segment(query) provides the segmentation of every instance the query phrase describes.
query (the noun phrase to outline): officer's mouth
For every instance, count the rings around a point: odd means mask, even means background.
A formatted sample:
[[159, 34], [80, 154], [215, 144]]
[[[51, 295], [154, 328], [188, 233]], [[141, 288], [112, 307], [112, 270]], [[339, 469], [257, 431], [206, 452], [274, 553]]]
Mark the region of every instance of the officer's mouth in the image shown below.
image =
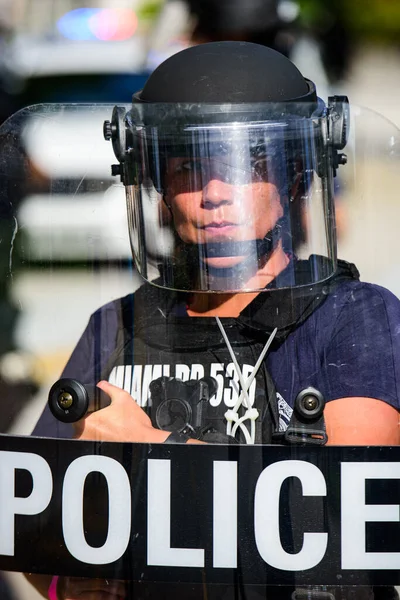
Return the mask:
[[224, 234], [228, 235], [235, 230], [240, 226], [236, 223], [225, 221], [214, 221], [210, 223], [199, 227], [208, 233], [220, 235], [220, 234]]

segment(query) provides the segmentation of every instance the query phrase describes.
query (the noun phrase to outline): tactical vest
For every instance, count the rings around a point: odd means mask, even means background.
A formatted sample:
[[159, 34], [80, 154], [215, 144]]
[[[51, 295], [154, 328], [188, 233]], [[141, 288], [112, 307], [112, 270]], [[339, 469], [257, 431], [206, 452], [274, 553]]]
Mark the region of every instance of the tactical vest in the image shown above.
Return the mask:
[[[164, 428], [170, 430], [183, 429], [185, 416], [177, 414], [180, 409], [173, 398], [182, 395], [186, 401], [187, 409], [197, 421], [192, 435], [204, 441], [226, 443], [241, 443], [245, 441], [242, 428], [238, 427], [233, 435], [227, 435], [226, 411], [234, 407], [244, 390], [226, 343], [214, 318], [188, 317], [186, 311], [187, 295], [146, 283], [133, 294], [121, 299], [119, 314], [120, 324], [116, 350], [110, 359], [107, 369], [111, 376], [110, 380], [129, 391], [149, 414], [154, 424], [160, 426], [155, 414], [162, 415], [159, 396], [161, 383], [168, 398], [168, 415], [175, 419], [173, 427], [164, 414]], [[273, 330], [278, 329], [269, 351], [284, 343], [288, 336], [312, 314], [343, 281], [360, 279], [356, 266], [343, 261], [338, 261], [338, 268], [330, 279], [318, 284], [262, 292], [235, 318], [220, 319], [238, 363], [243, 380], [248, 382], [260, 355]], [[248, 400], [259, 415], [255, 422], [255, 443], [272, 444], [274, 435], [279, 431], [279, 419], [276, 389], [264, 359], [248, 391]], [[216, 392], [202, 400], [194, 382], [201, 380], [207, 382], [211, 378], [218, 383]], [[297, 261], [295, 266], [300, 280], [309, 281], [310, 261]], [[246, 409], [242, 404], [238, 412], [238, 418], [243, 417]], [[317, 257], [317, 261], [324, 261], [324, 257]], [[122, 386], [122, 378], [129, 383]], [[176, 382], [190, 382], [184, 385]]]

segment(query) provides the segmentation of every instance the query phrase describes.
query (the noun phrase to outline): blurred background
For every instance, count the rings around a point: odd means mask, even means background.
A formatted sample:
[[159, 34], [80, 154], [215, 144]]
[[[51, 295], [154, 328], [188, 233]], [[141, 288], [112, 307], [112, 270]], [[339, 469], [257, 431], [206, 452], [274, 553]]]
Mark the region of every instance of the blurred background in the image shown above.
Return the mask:
[[[102, 122], [111, 116], [112, 103], [129, 104], [132, 94], [142, 87], [150, 72], [166, 57], [192, 44], [228, 39], [252, 41], [268, 45], [288, 55], [305, 75], [314, 81], [323, 100], [334, 94], [347, 94], [354, 107], [348, 166], [341, 169], [336, 186], [336, 203], [340, 257], [356, 262], [363, 279], [386, 286], [400, 297], [399, 233], [400, 211], [398, 197], [400, 157], [400, 2], [391, 0], [241, 0], [0, 0], [0, 137], [0, 391], [1, 395], [0, 432], [29, 435], [46, 402], [48, 389], [59, 376], [90, 315], [99, 305], [134, 290], [141, 283], [132, 265], [126, 222], [124, 189], [109, 172], [114, 159], [111, 146], [102, 138]], [[37, 597], [18, 574], [3, 574], [0, 584], [0, 599], [26, 600]], [[53, 109], [36, 105], [58, 103]]]

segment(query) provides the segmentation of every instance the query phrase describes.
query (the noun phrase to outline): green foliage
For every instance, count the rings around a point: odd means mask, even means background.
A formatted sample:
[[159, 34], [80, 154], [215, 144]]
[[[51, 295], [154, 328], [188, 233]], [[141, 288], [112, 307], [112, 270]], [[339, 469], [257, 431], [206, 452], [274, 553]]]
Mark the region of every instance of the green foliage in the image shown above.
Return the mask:
[[399, 0], [352, 0], [346, 4], [349, 22], [356, 33], [376, 39], [385, 39], [396, 42], [400, 42], [400, 4]]
[[304, 25], [313, 29], [323, 30], [332, 18], [338, 17], [345, 22], [355, 37], [360, 38], [398, 43], [400, 39], [400, 0], [331, 0], [327, 2], [320, 0], [298, 0], [301, 11], [301, 20]]
[[140, 21], [151, 21], [155, 19], [158, 15], [164, 3], [163, 0], [146, 0], [141, 4], [137, 10], [137, 14]]

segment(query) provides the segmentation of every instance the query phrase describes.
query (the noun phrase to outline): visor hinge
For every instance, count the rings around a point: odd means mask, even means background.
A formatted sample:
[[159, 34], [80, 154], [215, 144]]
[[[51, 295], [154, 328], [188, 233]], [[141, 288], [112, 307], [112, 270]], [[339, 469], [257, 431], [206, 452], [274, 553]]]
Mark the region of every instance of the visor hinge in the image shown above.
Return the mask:
[[104, 121], [103, 126], [103, 134], [106, 141], [112, 141], [113, 150], [116, 157], [121, 163], [124, 162], [125, 157], [126, 145], [125, 111], [124, 107], [115, 106], [113, 110], [111, 121], [109, 120]]
[[343, 149], [346, 146], [348, 139], [350, 123], [350, 116], [349, 101], [347, 96], [330, 96], [328, 99], [328, 104], [330, 128], [330, 138], [334, 149], [339, 150]]

